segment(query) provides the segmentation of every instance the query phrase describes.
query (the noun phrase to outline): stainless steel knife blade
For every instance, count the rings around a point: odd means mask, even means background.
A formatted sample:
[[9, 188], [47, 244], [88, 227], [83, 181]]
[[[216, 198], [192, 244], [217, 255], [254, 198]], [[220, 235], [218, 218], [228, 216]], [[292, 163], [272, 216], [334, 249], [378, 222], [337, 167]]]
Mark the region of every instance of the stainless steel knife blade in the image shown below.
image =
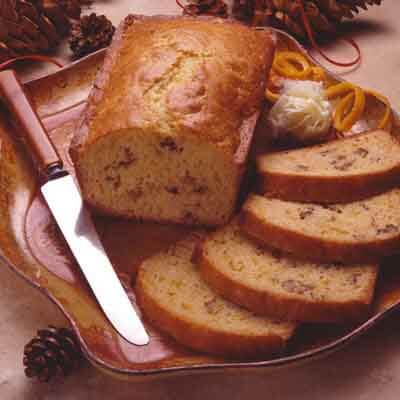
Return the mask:
[[41, 191], [52, 213], [84, 275], [105, 314], [118, 332], [127, 340], [137, 345], [144, 345], [149, 342], [149, 338], [107, 256], [96, 231], [88, 211], [83, 204], [81, 196], [71, 176], [66, 176], [49, 181], [42, 186]]
[[25, 140], [26, 144], [42, 173], [48, 179], [41, 189], [42, 193], [55, 219], [98, 302], [107, 317], [116, 330], [128, 341], [137, 345], [144, 345], [149, 342], [149, 338], [117, 275], [112, 266], [101, 243], [88, 211], [85, 207], [78, 189], [72, 177], [64, 170], [62, 161], [57, 151], [51, 142], [45, 129], [16, 75], [12, 70], [0, 71], [0, 97], [10, 111], [18, 125], [20, 134]]

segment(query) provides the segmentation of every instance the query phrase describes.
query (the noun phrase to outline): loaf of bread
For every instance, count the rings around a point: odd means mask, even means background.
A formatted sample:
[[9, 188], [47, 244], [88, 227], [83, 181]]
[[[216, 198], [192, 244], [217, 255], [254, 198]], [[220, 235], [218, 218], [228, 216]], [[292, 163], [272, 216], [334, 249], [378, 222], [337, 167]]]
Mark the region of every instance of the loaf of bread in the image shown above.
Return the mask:
[[201, 246], [198, 257], [200, 272], [205, 281], [223, 297], [260, 315], [267, 315], [297, 321], [320, 322], [341, 322], [358, 321], [367, 316], [372, 299], [378, 272], [377, 264], [345, 265], [337, 263], [324, 264], [298, 260], [279, 251], [261, 245], [247, 237], [241, 230], [237, 223], [233, 222], [208, 236]]
[[386, 256], [399, 252], [400, 246], [400, 189], [397, 188], [383, 194], [360, 201], [345, 204], [325, 205], [311, 203], [307, 204], [268, 198], [262, 196], [252, 195], [247, 199], [243, 207], [240, 221], [242, 229], [253, 237], [270, 246], [294, 255], [324, 262], [338, 262], [351, 263], [377, 261]]
[[259, 317], [244, 309], [224, 300], [214, 292], [208, 286], [201, 278], [197, 267], [192, 261], [192, 254], [201, 237], [197, 234], [193, 234], [174, 245], [168, 250], [152, 257], [143, 262], [139, 269], [136, 285], [136, 294], [138, 302], [146, 318], [164, 332], [172, 336], [179, 342], [195, 350], [212, 354], [225, 356], [229, 358], [264, 358], [283, 350], [284, 346], [295, 330], [295, 323], [279, 321], [271, 318]]
[[301, 149], [262, 155], [258, 158], [257, 163], [260, 191], [269, 195], [286, 200], [323, 203], [340, 203], [358, 200], [374, 195], [379, 194], [400, 184], [400, 143], [388, 132], [378, 130], [319, 145]]
[[98, 75], [71, 146], [71, 155], [84, 199], [100, 212], [126, 217], [187, 224], [216, 225], [226, 222], [233, 212], [254, 129], [263, 101], [265, 86], [274, 54], [274, 40], [270, 32], [254, 30], [239, 23], [210, 18], [175, 17], [140, 17], [128, 16], [119, 28], [107, 53], [104, 65]]

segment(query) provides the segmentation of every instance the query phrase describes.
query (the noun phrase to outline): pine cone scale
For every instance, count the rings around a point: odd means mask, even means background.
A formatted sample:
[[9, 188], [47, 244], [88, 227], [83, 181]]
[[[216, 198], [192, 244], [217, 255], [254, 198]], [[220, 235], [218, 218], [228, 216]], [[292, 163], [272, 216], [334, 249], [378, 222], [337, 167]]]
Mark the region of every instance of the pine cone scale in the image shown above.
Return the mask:
[[54, 25], [46, 16], [43, 16], [39, 22], [39, 27], [40, 29], [44, 34], [48, 40], [50, 44], [50, 48], [54, 47], [55, 46], [60, 42], [61, 38]]
[[22, 16], [21, 19], [20, 24], [22, 32], [27, 35], [34, 39], [38, 36], [40, 32], [37, 24], [36, 24], [31, 20], [25, 16]]
[[19, 39], [14, 38], [10, 36], [7, 41], [9, 47], [10, 45], [14, 51], [18, 54], [28, 53], [32, 53], [36, 50], [34, 46], [29, 46], [29, 44]]
[[2, 0], [2, 2], [0, 2], [0, 16], [1, 16], [6, 20], [10, 20], [14, 21], [18, 20], [18, 15], [16, 9], [16, 1], [14, 0]]
[[43, 10], [48, 19], [57, 27], [59, 32], [61, 36], [65, 36], [70, 30], [71, 28], [71, 24], [65, 13], [63, 11], [59, 6], [50, 4], [51, 5], [46, 5]]
[[0, 41], [0, 60], [2, 60], [3, 61], [8, 59], [9, 58], [14, 57], [18, 54], [17, 53], [8, 47], [4, 42]]
[[22, 0], [21, 0], [19, 4], [22, 15], [25, 16], [37, 24], [40, 18], [40, 17], [36, 8], [30, 3], [26, 1]]

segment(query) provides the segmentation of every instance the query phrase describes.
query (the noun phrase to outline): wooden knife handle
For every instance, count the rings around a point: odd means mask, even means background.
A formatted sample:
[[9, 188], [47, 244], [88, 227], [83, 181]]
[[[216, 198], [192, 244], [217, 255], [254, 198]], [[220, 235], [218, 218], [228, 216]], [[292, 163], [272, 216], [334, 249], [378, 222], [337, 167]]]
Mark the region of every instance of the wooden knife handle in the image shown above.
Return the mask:
[[13, 70], [5, 70], [0, 72], [0, 98], [4, 103], [15, 120], [20, 131], [21, 136], [24, 138], [38, 165], [40, 170], [50, 177], [52, 171], [59, 170], [62, 168], [62, 160], [50, 140], [46, 130], [43, 125], [17, 76]]

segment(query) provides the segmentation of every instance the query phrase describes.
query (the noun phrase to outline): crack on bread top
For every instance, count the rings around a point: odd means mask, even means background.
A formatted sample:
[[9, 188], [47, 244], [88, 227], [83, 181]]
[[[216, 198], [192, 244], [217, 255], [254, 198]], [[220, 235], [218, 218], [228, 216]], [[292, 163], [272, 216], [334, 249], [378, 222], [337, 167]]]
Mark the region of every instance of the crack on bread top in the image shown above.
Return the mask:
[[[257, 112], [261, 106], [268, 69], [274, 46], [270, 33], [251, 30], [237, 23], [224, 23], [220, 21], [168, 18], [130, 18], [121, 25], [109, 50], [104, 65], [97, 78], [86, 109], [72, 147], [76, 159], [83, 148], [109, 132], [123, 129], [139, 127], [151, 133], [157, 130], [170, 135], [179, 130], [182, 134], [195, 135], [212, 142], [233, 155], [240, 144], [240, 129], [244, 120]], [[140, 83], [139, 70], [143, 71], [145, 80]], [[255, 54], [257, 59], [249, 62]]]
[[[204, 104], [203, 100], [206, 95], [206, 76], [201, 71], [205, 58], [204, 56], [190, 52], [176, 51], [175, 56], [175, 60], [171, 65], [160, 77], [156, 77], [149, 87], [143, 91], [143, 99], [149, 105], [148, 111], [159, 119], [158, 131], [169, 136], [175, 135], [177, 124], [176, 115], [180, 112], [185, 115], [200, 112], [203, 108]], [[144, 74], [148, 73], [146, 64], [143, 68]], [[151, 61], [151, 55], [147, 61]]]

